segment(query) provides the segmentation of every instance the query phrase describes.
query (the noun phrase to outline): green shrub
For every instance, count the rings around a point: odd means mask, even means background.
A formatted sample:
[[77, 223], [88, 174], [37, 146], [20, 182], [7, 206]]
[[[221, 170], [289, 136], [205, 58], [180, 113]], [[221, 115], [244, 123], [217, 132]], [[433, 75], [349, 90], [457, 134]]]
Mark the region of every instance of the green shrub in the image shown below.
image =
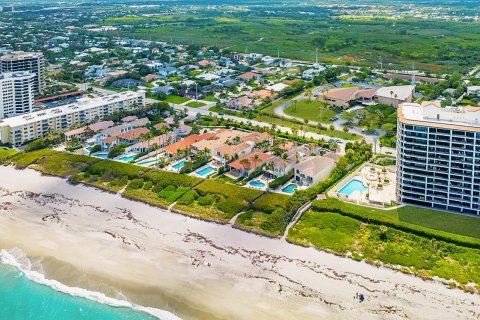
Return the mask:
[[17, 154], [17, 151], [10, 149], [8, 149], [0, 148], [0, 163], [8, 162], [7, 161], [8, 159]]
[[138, 178], [142, 176], [147, 169], [143, 167], [135, 165], [118, 162], [114, 161], [106, 160], [102, 160], [89, 167], [86, 171], [89, 175], [90, 174], [107, 177], [107, 182], [113, 178], [118, 178], [123, 176], [127, 176], [127, 178], [132, 179]]
[[232, 216], [241, 211], [244, 207], [245, 206], [231, 199], [225, 198], [217, 202], [216, 206], [218, 209]]
[[177, 202], [178, 204], [183, 205], [189, 205], [193, 203], [199, 196], [198, 193], [194, 190], [190, 190], [181, 197]]
[[77, 174], [84, 170], [90, 165], [94, 163], [99, 161], [98, 159], [86, 156], [60, 152], [40, 158], [37, 162], [37, 169], [38, 169], [47, 174], [55, 175], [65, 177]]
[[215, 196], [212, 194], [208, 194], [204, 196], [199, 198], [198, 200], [198, 204], [202, 206], [209, 206], [213, 204], [215, 200]]
[[192, 187], [199, 183], [202, 179], [186, 175], [181, 175], [181, 174], [164, 171], [156, 170], [152, 170], [148, 172], [143, 176], [144, 180], [150, 181], [154, 184], [154, 188], [156, 188], [159, 190], [163, 189], [169, 185], [172, 185], [176, 187]]
[[267, 193], [262, 196], [253, 203], [252, 209], [270, 214], [278, 208], [286, 208], [288, 202], [290, 197], [286, 195], [282, 194], [274, 193]]
[[281, 186], [290, 180], [294, 177], [294, 170], [291, 170], [285, 175], [277, 178], [271, 182], [270, 182], [269, 186], [271, 189], [275, 189]]
[[20, 168], [24, 168], [36, 162], [40, 159], [44, 157], [52, 155], [59, 152], [53, 150], [47, 149], [41, 149], [43, 150], [39, 150], [28, 152], [20, 152], [16, 154], [9, 158], [8, 162], [11, 163], [15, 164], [16, 166]]
[[143, 186], [143, 189], [146, 190], [151, 190], [153, 185], [154, 184], [150, 181], [146, 181]]
[[137, 178], [139, 179], [135, 179], [131, 180], [128, 186], [128, 188], [133, 189], [138, 189], [142, 188], [144, 184], [144, 180], [141, 178]]

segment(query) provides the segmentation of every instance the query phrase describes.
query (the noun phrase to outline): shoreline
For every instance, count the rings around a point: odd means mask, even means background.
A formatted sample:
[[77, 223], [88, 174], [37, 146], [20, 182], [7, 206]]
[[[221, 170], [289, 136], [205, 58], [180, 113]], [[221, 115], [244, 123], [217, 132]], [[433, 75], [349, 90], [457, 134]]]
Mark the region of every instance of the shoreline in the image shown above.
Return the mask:
[[[17, 170], [12, 167], [0, 167], [2, 178], [0, 221], [0, 248], [19, 247], [31, 257], [42, 260], [47, 278], [57, 280], [68, 285], [91, 286], [91, 290], [118, 295], [120, 291], [124, 297], [139, 305], [167, 310], [185, 319], [247, 319], [255, 318], [270, 319], [289, 318], [316, 319], [323, 316], [329, 319], [355, 318], [361, 315], [362, 319], [396, 319], [413, 318], [460, 319], [479, 318], [480, 297], [462, 291], [383, 267], [378, 267], [311, 248], [301, 247], [278, 239], [265, 237], [231, 227], [192, 218], [107, 192], [99, 195], [97, 187], [70, 184], [63, 178], [44, 175], [31, 169]], [[361, 303], [352, 299], [356, 292], [365, 292], [368, 301]]]

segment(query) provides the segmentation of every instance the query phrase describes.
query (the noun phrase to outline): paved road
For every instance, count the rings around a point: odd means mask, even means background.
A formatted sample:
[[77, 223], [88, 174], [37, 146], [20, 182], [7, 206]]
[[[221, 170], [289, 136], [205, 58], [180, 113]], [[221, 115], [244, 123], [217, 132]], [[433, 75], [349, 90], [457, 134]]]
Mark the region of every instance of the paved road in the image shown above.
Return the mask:
[[[369, 143], [373, 144], [377, 144], [377, 151], [379, 151], [379, 145], [378, 141], [381, 135], [377, 135], [367, 134], [361, 131], [361, 130], [357, 128], [351, 128], [349, 132], [357, 134], [361, 136]], [[301, 121], [305, 120], [302, 118], [291, 116], [285, 113], [285, 109], [293, 103], [291, 101], [287, 101], [274, 109], [274, 113], [278, 116], [284, 117], [290, 119], [295, 119]], [[345, 120], [339, 118], [339, 119], [332, 123], [331, 123], [336, 130], [343, 130], [344, 125], [347, 124]], [[388, 152], [389, 154], [396, 155], [396, 149], [392, 148], [383, 147], [382, 150], [384, 152]], [[298, 101], [307, 98], [305, 95], [301, 95], [292, 100]], [[310, 119], [309, 123], [316, 126], [319, 123], [316, 121], [311, 121]], [[331, 139], [331, 137], [326, 137], [327, 140]], [[328, 126], [331, 124], [321, 124]]]
[[[206, 106], [199, 108], [191, 108], [187, 107], [183, 104], [177, 104], [169, 103], [175, 109], [183, 112], [187, 108], [190, 115], [194, 115], [198, 114], [205, 115], [209, 115], [211, 111], [210, 112]], [[254, 120], [247, 119], [235, 116], [229, 115], [224, 115], [220, 117], [227, 119], [238, 122], [247, 124], [246, 123], [256, 126], [271, 128], [272, 126], [271, 124]], [[322, 135], [317, 133], [309, 132], [302, 132], [301, 134], [308, 138], [321, 139], [329, 140], [333, 137]], [[94, 91], [105, 94], [112, 94], [117, 92], [102, 88], [94, 88]], [[284, 132], [292, 133], [292, 129], [287, 127], [277, 125], [276, 128]], [[389, 152], [393, 155], [397, 154], [395, 150], [396, 149], [382, 148], [382, 152]], [[146, 103], [157, 103], [158, 101], [150, 98], [146, 98]], [[367, 142], [374, 143], [373, 139], [367, 138]], [[344, 155], [344, 149], [345, 148], [341, 147], [340, 153]], [[205, 103], [211, 103], [213, 106], [213, 103], [206, 101], [201, 101]], [[365, 137], [369, 137], [367, 136], [361, 134]]]

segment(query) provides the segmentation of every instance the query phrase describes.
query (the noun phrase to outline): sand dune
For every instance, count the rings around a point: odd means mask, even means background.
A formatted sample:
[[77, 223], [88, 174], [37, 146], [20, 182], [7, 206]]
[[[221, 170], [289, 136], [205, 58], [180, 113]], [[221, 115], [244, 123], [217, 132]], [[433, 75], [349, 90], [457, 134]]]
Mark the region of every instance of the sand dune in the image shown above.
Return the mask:
[[[127, 299], [138, 304], [167, 310], [185, 319], [480, 319], [480, 296], [471, 294], [385, 268], [379, 268], [309, 248], [298, 247], [281, 240], [264, 238], [229, 227], [192, 219], [84, 186], [71, 186], [63, 179], [43, 176], [32, 170], [18, 171], [10, 167], [0, 167], [0, 248], [19, 247], [39, 262], [46, 276], [68, 284], [103, 292], [113, 297]], [[352, 299], [357, 292], [366, 294], [366, 301], [362, 303]]]

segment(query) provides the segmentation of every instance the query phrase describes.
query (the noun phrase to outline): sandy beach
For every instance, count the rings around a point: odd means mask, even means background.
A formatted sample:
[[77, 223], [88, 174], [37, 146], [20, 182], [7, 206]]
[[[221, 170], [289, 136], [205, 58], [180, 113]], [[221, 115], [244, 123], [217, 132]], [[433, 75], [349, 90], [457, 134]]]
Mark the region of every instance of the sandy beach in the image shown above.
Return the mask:
[[[424, 280], [389, 269], [351, 260], [313, 249], [299, 247], [278, 239], [265, 238], [225, 226], [204, 222], [140, 203], [127, 200], [118, 195], [107, 193], [90, 187], [69, 185], [64, 179], [44, 176], [31, 169], [20, 171], [10, 167], [0, 167], [0, 249], [21, 248], [48, 278], [57, 280], [65, 284], [102, 292], [112, 297], [126, 299], [140, 305], [167, 310], [184, 319], [480, 319], [480, 296], [449, 288], [442, 284]], [[361, 303], [353, 298], [357, 292], [365, 294], [366, 301]]]

